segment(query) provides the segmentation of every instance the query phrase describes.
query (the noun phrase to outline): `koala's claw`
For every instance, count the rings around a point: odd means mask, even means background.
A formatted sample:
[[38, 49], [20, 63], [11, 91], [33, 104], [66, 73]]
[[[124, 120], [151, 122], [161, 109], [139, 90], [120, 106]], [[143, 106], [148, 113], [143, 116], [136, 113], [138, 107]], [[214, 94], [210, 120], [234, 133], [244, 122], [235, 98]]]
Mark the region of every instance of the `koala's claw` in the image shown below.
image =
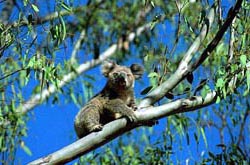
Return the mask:
[[132, 113], [127, 115], [127, 119], [128, 118], [130, 122], [133, 122], [137, 120], [137, 118], [133, 111], [132, 112]]
[[92, 132], [97, 132], [102, 130], [103, 126], [100, 124], [96, 124], [98, 125], [93, 126], [91, 130], [89, 131]]
[[138, 109], [138, 107], [136, 105], [131, 108], [135, 111], [139, 110]]

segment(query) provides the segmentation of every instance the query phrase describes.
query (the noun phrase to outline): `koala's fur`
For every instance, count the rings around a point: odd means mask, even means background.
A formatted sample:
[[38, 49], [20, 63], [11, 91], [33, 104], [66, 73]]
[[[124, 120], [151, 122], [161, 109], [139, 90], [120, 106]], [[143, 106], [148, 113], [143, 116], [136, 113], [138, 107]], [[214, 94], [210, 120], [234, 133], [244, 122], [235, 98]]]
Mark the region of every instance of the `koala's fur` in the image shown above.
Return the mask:
[[92, 132], [101, 130], [103, 125], [111, 121], [119, 118], [123, 116], [127, 117], [131, 121], [137, 120], [136, 119], [134, 112], [136, 109], [134, 94], [134, 83], [135, 79], [140, 79], [144, 71], [143, 67], [137, 64], [133, 64], [129, 67], [119, 65], [112, 61], [105, 61], [102, 66], [102, 72], [105, 77], [107, 77], [107, 82], [105, 86], [102, 91], [95, 96], [79, 111], [75, 119], [75, 123], [74, 124], [77, 135], [80, 138]]

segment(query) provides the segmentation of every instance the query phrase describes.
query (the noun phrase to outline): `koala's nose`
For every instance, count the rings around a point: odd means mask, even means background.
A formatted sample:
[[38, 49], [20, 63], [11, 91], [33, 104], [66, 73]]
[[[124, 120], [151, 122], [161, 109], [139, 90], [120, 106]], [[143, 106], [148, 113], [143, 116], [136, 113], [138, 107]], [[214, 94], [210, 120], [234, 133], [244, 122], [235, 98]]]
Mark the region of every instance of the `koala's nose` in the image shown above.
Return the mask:
[[114, 78], [117, 79], [125, 79], [126, 75], [125, 73], [114, 73]]
[[126, 76], [126, 74], [124, 73], [120, 73], [120, 78], [125, 78]]

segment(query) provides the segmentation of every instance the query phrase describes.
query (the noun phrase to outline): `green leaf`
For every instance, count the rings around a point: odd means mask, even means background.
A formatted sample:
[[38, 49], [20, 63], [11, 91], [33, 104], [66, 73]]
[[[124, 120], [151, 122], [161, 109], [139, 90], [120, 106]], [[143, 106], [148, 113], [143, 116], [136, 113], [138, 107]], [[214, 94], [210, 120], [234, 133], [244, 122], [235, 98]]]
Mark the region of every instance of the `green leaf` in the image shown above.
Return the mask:
[[15, 104], [14, 100], [11, 100], [11, 106], [12, 110], [13, 110], [17, 109], [15, 108]]
[[28, 18], [28, 22], [31, 23], [32, 23], [33, 19], [33, 18], [32, 14], [29, 14], [27, 20]]
[[213, 154], [214, 153], [209, 152], [208, 151], [209, 156], [214, 159], [217, 157]]
[[152, 21], [150, 25], [150, 30], [152, 30], [154, 28], [157, 23], [156, 21]]
[[187, 144], [190, 145], [190, 140], [189, 135], [190, 134], [186, 133]]
[[202, 89], [203, 89], [203, 88], [206, 84], [208, 79], [202, 79], [199, 84], [197, 88], [195, 90], [194, 95], [196, 95], [196, 93]]
[[197, 144], [199, 143], [199, 141], [198, 137], [196, 133], [194, 133], [194, 137]]
[[72, 8], [67, 5], [67, 4], [63, 2], [60, 4], [62, 7], [63, 8], [69, 12], [72, 12]]
[[154, 86], [148, 86], [150, 87], [146, 87], [146, 88], [142, 90], [140, 94], [143, 95], [147, 94], [153, 87]]
[[156, 15], [153, 20], [152, 22], [151, 20], [150, 30], [151, 30], [155, 27], [158, 22], [159, 24], [160, 18], [160, 16], [158, 15]]
[[62, 39], [63, 41], [66, 37], [66, 26], [64, 21], [61, 15], [59, 15], [59, 19], [62, 26], [62, 30], [61, 28], [62, 32]]
[[202, 98], [205, 98], [207, 94], [207, 93], [211, 91], [209, 86], [207, 85], [205, 85], [201, 93]]
[[32, 156], [32, 153], [30, 149], [25, 145], [23, 141], [22, 140], [20, 147], [21, 145], [21, 147], [25, 152], [27, 154], [30, 156]]
[[75, 104], [77, 105], [78, 103], [76, 98], [74, 94], [74, 92], [73, 94], [71, 91], [70, 96], [74, 103]]
[[224, 43], [220, 43], [216, 48], [216, 54], [222, 54], [223, 55], [225, 51], [225, 47], [226, 47]]
[[27, 67], [32, 68], [34, 67], [35, 59], [36, 58], [32, 57], [31, 58], [28, 63]]
[[221, 99], [218, 95], [216, 99], [216, 104], [219, 104], [221, 100]]
[[187, 77], [186, 77], [188, 82], [191, 84], [192, 84], [194, 78], [193, 73], [188, 73]]
[[27, 6], [28, 2], [28, 0], [23, 0], [24, 6]]
[[150, 72], [152, 73], [149, 73], [148, 77], [150, 78], [154, 77], [158, 77], [159, 76], [158, 73], [154, 72]]
[[194, 31], [187, 18], [185, 17], [184, 16], [184, 20], [188, 27], [191, 32], [194, 33]]
[[223, 98], [226, 99], [227, 93], [227, 88], [224, 86], [222, 89], [223, 94]]
[[247, 60], [247, 56], [245, 55], [241, 55], [240, 58], [240, 63], [244, 66], [246, 66]]
[[219, 78], [216, 83], [216, 87], [219, 88], [223, 87], [224, 85], [224, 80], [221, 78]]
[[225, 149], [227, 146], [224, 144], [218, 144], [215, 146], [220, 147], [223, 149]]
[[35, 12], [39, 12], [39, 10], [37, 6], [33, 4], [31, 5], [33, 9]]
[[58, 96], [56, 95], [53, 97], [52, 104], [58, 104], [59, 100]]
[[153, 1], [150, 1], [151, 4], [154, 9], [155, 7], [155, 5]]
[[246, 71], [247, 81], [247, 89], [249, 92], [250, 88], [250, 70], [248, 70]]
[[167, 97], [169, 99], [174, 99], [174, 95], [170, 92], [166, 93], [165, 97]]
[[206, 136], [203, 128], [201, 126], [200, 130], [205, 144], [206, 148], [208, 147]]

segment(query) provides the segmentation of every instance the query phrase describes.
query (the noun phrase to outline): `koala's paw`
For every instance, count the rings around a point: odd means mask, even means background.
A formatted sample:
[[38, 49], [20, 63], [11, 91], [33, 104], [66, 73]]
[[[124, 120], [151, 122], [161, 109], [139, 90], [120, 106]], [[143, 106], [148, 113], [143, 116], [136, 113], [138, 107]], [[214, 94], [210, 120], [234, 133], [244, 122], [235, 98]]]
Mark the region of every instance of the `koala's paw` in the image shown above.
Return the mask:
[[126, 117], [130, 120], [128, 121], [134, 122], [138, 119], [137, 118], [134, 112], [134, 111], [131, 110], [127, 115], [126, 113]]
[[134, 110], [132, 111], [137, 111], [138, 109], [139, 108], [135, 105], [131, 105], [133, 106], [131, 108]]
[[91, 129], [90, 132], [97, 132], [102, 130], [103, 126], [100, 124], [96, 124], [98, 125], [94, 125]]

